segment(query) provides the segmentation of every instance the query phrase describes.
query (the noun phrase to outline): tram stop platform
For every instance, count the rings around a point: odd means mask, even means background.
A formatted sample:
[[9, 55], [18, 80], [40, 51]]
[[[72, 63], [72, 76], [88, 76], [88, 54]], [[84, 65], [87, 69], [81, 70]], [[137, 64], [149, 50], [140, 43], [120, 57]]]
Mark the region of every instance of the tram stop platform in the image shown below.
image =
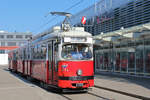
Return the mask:
[[103, 73], [99, 73], [95, 75], [95, 87], [97, 86], [113, 90], [118, 91], [119, 91], [133, 95], [138, 95], [143, 97], [150, 98], [150, 78], [132, 77], [134, 76], [124, 76], [112, 74]]

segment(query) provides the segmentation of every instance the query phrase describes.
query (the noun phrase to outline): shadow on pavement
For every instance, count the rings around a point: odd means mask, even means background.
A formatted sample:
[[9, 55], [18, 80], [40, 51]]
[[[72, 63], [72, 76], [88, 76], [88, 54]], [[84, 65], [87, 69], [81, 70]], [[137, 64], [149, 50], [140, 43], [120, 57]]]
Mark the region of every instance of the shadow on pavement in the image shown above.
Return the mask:
[[119, 75], [111, 73], [98, 73], [94, 75], [96, 76], [94, 77], [98, 78], [108, 80], [120, 82], [124, 82], [129, 84], [133, 83], [131, 84], [136, 84], [146, 88], [149, 89], [150, 89], [150, 78], [137, 77], [124, 75]]

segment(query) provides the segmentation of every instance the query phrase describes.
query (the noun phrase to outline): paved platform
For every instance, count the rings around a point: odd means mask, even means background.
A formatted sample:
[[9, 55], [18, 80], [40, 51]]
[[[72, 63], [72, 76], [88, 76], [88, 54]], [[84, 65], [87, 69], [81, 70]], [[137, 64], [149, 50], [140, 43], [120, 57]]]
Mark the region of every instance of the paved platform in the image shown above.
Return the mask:
[[110, 88], [111, 89], [124, 92], [133, 94], [142, 96], [150, 98], [150, 79], [141, 78], [133, 77], [123, 77], [114, 75], [106, 74], [96, 74], [95, 77], [95, 85], [102, 87]]
[[[7, 68], [9, 68], [6, 66], [0, 66], [0, 100], [69, 100], [71, 99], [67, 99], [68, 97], [72, 99], [70, 100], [107, 100], [140, 100], [138, 99], [112, 92], [107, 91], [93, 87], [92, 91], [88, 91], [90, 92], [86, 94], [67, 94], [63, 96], [50, 91], [47, 91], [41, 88], [35, 84], [33, 84], [25, 79], [21, 77], [18, 75], [10, 73]], [[113, 76], [101, 75], [95, 75], [95, 84], [100, 86], [107, 87], [114, 89], [117, 89], [123, 91], [139, 94], [145, 96], [150, 97], [150, 85], [148, 84], [147, 83], [147, 79], [144, 83], [144, 80], [140, 81], [134, 79], [134, 80], [126, 78], [117, 77]]]
[[48, 92], [45, 90], [31, 83], [16, 75], [9, 72], [7, 68], [9, 67], [5, 66], [1, 66], [0, 64], [0, 100], [66, 100], [65, 98], [61, 96], [56, 94], [57, 93]]

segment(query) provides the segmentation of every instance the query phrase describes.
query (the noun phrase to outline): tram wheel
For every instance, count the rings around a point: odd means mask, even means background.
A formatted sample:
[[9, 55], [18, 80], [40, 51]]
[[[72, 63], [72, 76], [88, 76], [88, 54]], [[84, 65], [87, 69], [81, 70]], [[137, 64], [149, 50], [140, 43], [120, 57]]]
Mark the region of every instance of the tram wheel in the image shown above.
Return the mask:
[[30, 81], [32, 81], [32, 78], [29, 76], [27, 76], [27, 80]]
[[11, 72], [12, 72], [12, 69], [9, 68], [8, 70]]
[[44, 84], [41, 80], [40, 82], [40, 87], [43, 88], [44, 88]]
[[46, 89], [48, 89], [48, 85], [45, 83], [43, 84], [44, 86], [43, 85], [44, 89], [48, 90]]

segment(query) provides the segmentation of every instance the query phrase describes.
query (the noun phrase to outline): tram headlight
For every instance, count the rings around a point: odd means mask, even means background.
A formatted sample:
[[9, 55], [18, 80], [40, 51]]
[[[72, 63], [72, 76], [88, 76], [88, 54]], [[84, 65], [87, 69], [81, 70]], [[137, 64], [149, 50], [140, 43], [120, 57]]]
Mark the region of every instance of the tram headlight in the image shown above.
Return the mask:
[[78, 70], [77, 71], [77, 75], [80, 76], [82, 75], [82, 70], [80, 69]]

